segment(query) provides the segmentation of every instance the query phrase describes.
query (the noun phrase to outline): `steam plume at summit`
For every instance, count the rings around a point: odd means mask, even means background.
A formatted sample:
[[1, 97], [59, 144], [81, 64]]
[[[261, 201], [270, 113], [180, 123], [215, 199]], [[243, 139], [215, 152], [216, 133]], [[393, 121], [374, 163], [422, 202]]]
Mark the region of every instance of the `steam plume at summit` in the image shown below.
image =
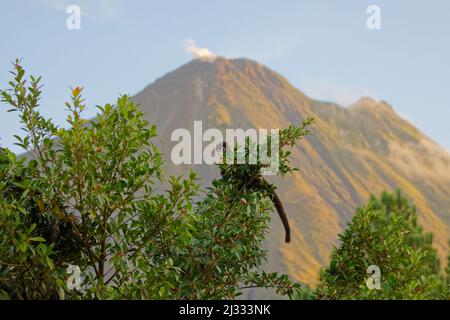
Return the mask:
[[187, 39], [185, 43], [185, 50], [189, 53], [196, 59], [204, 60], [209, 61], [214, 61], [217, 57], [217, 55], [206, 48], [202, 48], [198, 47], [192, 39]]

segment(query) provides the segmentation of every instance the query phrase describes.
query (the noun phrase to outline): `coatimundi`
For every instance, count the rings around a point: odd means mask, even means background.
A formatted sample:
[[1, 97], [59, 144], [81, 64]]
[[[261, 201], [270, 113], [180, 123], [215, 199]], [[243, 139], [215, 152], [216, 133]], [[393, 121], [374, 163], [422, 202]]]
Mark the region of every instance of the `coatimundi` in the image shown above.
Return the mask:
[[[223, 179], [230, 179], [234, 183], [239, 183], [237, 184], [245, 183], [247, 188], [251, 190], [266, 190], [266, 195], [271, 199], [274, 205], [283, 224], [285, 231], [285, 242], [289, 243], [291, 239], [290, 236], [290, 228], [288, 219], [285, 210], [279, 197], [275, 190], [272, 190], [271, 185], [261, 174], [257, 174], [257, 175], [247, 179], [241, 179], [241, 181], [237, 181], [231, 177], [227, 177], [225, 170], [221, 170], [221, 175]], [[226, 154], [227, 146], [225, 140], [222, 145], [224, 155]]]

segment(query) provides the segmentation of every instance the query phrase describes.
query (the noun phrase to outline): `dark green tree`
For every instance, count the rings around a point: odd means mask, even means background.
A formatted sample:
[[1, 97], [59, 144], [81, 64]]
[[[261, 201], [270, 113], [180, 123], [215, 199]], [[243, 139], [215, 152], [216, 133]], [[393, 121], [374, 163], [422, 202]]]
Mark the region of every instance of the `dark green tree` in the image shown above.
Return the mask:
[[[436, 251], [432, 246], [432, 235], [424, 232], [422, 228], [417, 222], [417, 215], [415, 207], [410, 205], [399, 189], [395, 195], [384, 192], [379, 200], [372, 196], [369, 202], [366, 206], [359, 209], [348, 225], [344, 233], [340, 235], [340, 245], [333, 250], [330, 265], [321, 272], [321, 281], [316, 291], [318, 299], [448, 299], [448, 289], [439, 270], [440, 266]], [[381, 288], [378, 290], [374, 288], [370, 289], [365, 281], [372, 275], [366, 271], [370, 265], [379, 266], [381, 273]]]

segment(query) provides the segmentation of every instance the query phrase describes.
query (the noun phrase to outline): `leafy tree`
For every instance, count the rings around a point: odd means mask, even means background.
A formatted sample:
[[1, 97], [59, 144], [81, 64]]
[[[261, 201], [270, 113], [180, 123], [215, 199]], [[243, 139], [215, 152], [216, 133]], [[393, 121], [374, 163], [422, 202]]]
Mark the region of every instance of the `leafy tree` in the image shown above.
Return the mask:
[[[157, 135], [156, 128], [145, 121], [137, 106], [126, 96], [121, 96], [114, 105], [110, 104], [101, 107], [95, 120], [84, 119], [82, 114], [85, 107], [79, 87], [72, 89], [71, 101], [67, 103], [69, 129], [59, 128], [39, 113], [38, 108], [41, 93], [40, 78], [30, 77], [29, 85], [20, 62], [16, 60], [10, 89], [0, 91], [1, 100], [19, 114], [26, 137], [17, 137], [18, 143], [34, 159], [26, 163], [16, 159], [12, 153], [5, 151], [1, 161], [0, 210], [0, 293], [6, 298], [31, 299], [45, 298], [80, 299], [86, 298], [177, 299], [212, 299], [233, 298], [240, 294], [242, 288], [255, 286], [276, 288], [280, 294], [291, 295], [300, 288], [284, 275], [257, 271], [266, 255], [261, 245], [267, 231], [271, 203], [266, 197], [267, 191], [236, 187], [231, 180], [216, 180], [200, 202], [194, 202], [200, 191], [193, 172], [187, 177], [166, 177], [162, 169], [163, 159], [152, 139]], [[285, 147], [293, 145], [308, 133], [307, 126], [312, 121], [307, 120], [299, 127], [291, 126], [281, 132], [280, 151], [280, 170], [283, 175], [292, 171]], [[69, 263], [77, 265], [83, 274], [81, 287], [73, 289], [67, 285]], [[224, 169], [236, 174], [246, 172], [247, 177], [256, 174], [264, 164], [231, 166]], [[156, 189], [157, 184], [167, 186], [166, 190]], [[20, 286], [13, 285], [19, 280]]]
[[[417, 216], [415, 208], [411, 206], [398, 189], [395, 195], [384, 192], [379, 200], [372, 196], [369, 202], [365, 207], [358, 209], [344, 233], [340, 235], [340, 246], [333, 251], [330, 264], [321, 274], [321, 282], [316, 290], [316, 294], [319, 299], [448, 299], [448, 288], [439, 272], [439, 260], [435, 251], [432, 247], [432, 235], [424, 232], [417, 222]], [[369, 289], [365, 280], [371, 275], [367, 273], [367, 268], [372, 265], [379, 266], [381, 273], [381, 289]]]

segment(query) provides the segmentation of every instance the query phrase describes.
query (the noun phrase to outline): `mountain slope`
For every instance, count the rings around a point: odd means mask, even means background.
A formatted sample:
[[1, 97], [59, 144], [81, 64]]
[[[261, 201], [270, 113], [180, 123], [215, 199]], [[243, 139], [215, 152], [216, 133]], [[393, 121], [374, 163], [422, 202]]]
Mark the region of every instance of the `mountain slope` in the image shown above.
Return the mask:
[[[306, 117], [314, 117], [316, 121], [312, 135], [293, 150], [293, 163], [301, 171], [282, 180], [276, 178], [272, 179], [277, 185], [291, 222], [293, 241], [289, 244], [283, 243], [283, 228], [278, 219], [273, 219], [266, 244], [269, 254], [266, 271], [286, 271], [296, 280], [313, 285], [317, 283], [320, 267], [328, 261], [331, 248], [337, 241], [337, 234], [341, 232], [357, 207], [365, 203], [371, 193], [378, 194], [384, 190], [392, 190], [398, 187], [417, 205], [422, 225], [434, 234], [436, 247], [442, 259], [446, 256], [447, 242], [450, 236], [450, 155], [410, 124], [398, 116], [386, 102], [377, 102], [369, 98], [364, 98], [348, 108], [311, 99], [295, 88], [282, 76], [255, 62], [244, 59], [230, 60], [219, 58], [212, 62], [195, 60], [162, 77], [132, 98], [139, 103], [147, 119], [158, 126], [162, 151], [168, 155], [175, 144], [169, 141], [173, 129], [184, 128], [193, 131], [193, 120], [203, 120], [203, 130], [210, 128], [283, 128], [292, 123], [298, 124]], [[219, 174], [216, 167], [205, 165], [194, 165], [206, 185]], [[173, 173], [187, 172], [191, 166], [173, 166], [168, 159], [168, 168]]]

